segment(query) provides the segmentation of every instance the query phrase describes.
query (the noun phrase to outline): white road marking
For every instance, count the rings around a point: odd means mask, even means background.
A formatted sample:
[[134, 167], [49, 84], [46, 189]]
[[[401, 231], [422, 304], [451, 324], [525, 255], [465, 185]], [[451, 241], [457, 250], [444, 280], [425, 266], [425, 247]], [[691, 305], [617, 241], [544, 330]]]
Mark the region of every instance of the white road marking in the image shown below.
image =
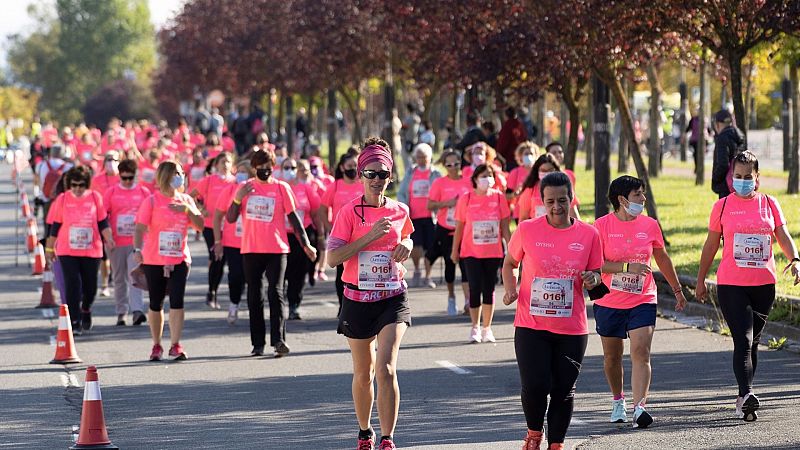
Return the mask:
[[580, 419], [572, 418], [570, 424], [570, 425], [583, 426], [588, 425], [588, 422], [585, 421]]
[[338, 304], [325, 301], [327, 302], [322, 302], [322, 305], [328, 307], [338, 307]]
[[60, 376], [62, 384], [65, 388], [72, 387], [80, 387], [80, 386], [77, 379], [75, 375], [73, 374], [65, 375], [67, 374], [61, 374]]
[[472, 371], [458, 366], [449, 361], [445, 360], [436, 361], [437, 364], [460, 375], [472, 374]]
[[57, 339], [55, 335], [51, 335], [50, 338], [50, 345], [55, 347]]
[[41, 310], [42, 316], [45, 318], [51, 318], [55, 317], [54, 310], [49, 308], [45, 308]]

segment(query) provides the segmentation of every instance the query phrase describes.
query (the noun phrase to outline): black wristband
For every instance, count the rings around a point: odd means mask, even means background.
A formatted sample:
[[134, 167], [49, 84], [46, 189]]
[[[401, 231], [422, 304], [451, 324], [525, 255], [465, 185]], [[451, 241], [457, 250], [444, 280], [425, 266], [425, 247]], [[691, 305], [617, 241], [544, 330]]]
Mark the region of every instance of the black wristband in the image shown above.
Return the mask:
[[593, 288], [588, 290], [589, 297], [592, 301], [600, 299], [606, 295], [610, 293], [610, 289], [602, 282]]

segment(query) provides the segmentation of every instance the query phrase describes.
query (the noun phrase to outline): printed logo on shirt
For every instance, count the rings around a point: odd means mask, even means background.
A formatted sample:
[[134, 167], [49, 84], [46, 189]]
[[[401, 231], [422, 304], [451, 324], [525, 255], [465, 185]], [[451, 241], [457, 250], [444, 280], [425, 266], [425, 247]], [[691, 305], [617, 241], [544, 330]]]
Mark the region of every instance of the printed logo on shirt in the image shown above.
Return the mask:
[[624, 238], [624, 234], [620, 233], [611, 233], [607, 235], [609, 236], [607, 237], [612, 238]]
[[556, 246], [552, 243], [542, 242], [536, 242], [536, 247], [550, 248], [554, 248]]
[[746, 211], [731, 211], [730, 210], [729, 215], [745, 215], [746, 213]]
[[647, 233], [641, 232], [640, 232], [635, 235], [637, 239], [643, 240], [647, 240], [648, 238], [648, 237]]
[[583, 244], [575, 242], [576, 243], [571, 243], [568, 247], [570, 250], [578, 252], [583, 251], [585, 248]]
[[371, 264], [381, 265], [385, 265], [390, 263], [390, 258], [387, 254], [381, 253], [373, 255], [370, 259]]

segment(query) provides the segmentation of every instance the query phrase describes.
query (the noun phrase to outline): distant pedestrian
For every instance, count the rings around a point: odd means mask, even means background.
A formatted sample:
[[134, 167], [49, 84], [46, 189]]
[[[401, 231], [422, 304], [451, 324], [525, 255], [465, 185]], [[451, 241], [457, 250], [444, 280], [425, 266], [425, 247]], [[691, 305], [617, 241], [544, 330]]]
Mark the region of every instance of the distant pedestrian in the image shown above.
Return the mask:
[[711, 185], [714, 192], [718, 194], [720, 199], [728, 196], [732, 191], [732, 162], [735, 157], [744, 150], [745, 138], [744, 134], [733, 123], [733, 118], [731, 113], [728, 109], [723, 109], [716, 113], [714, 117], [715, 143]]
[[519, 145], [527, 139], [527, 133], [523, 122], [517, 118], [517, 111], [512, 105], [505, 109], [505, 120], [502, 125], [498, 138], [496, 146], [489, 144], [491, 146], [495, 147], [499, 155], [505, 159], [506, 163], [505, 171], [509, 172], [517, 166], [515, 155], [515, 151]]

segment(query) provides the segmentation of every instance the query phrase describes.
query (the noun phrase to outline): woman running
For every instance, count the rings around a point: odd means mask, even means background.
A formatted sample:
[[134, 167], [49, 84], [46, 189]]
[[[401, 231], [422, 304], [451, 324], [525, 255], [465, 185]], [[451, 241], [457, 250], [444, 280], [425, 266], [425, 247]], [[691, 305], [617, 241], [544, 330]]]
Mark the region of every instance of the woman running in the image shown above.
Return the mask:
[[[511, 239], [503, 266], [504, 302], [507, 306], [518, 300], [515, 319], [515, 349], [522, 387], [521, 398], [528, 429], [523, 445], [523, 450], [538, 449], [543, 438], [544, 419], [547, 415], [547, 441], [551, 450], [562, 449], [573, 410], [575, 386], [588, 341], [587, 317], [583, 289], [589, 289], [591, 298], [599, 298], [606, 292], [600, 274], [603, 261], [601, 242], [598, 231], [593, 227], [569, 216], [572, 193], [570, 181], [564, 173], [552, 173], [541, 179], [541, 198], [547, 209], [546, 216], [521, 222]], [[522, 262], [522, 275], [518, 293], [517, 278], [513, 272]]]
[[431, 266], [427, 259], [423, 260], [426, 276], [421, 285], [420, 260], [424, 255], [425, 249], [430, 249], [434, 240], [434, 224], [431, 211], [427, 207], [429, 194], [432, 183], [437, 179], [441, 177], [441, 173], [436, 169], [431, 167], [432, 154], [433, 150], [428, 144], [422, 143], [415, 146], [414, 151], [415, 164], [408, 169], [398, 189], [398, 201], [405, 204], [409, 207], [410, 214], [414, 227], [414, 231], [411, 237], [414, 243], [414, 247], [411, 254], [411, 258], [414, 265], [414, 272], [410, 287], [422, 287], [435, 288], [436, 284], [430, 279]]
[[[457, 152], [449, 151], [442, 155], [442, 161], [447, 171], [446, 176], [434, 180], [431, 186], [427, 206], [430, 211], [437, 211], [437, 220], [433, 243], [426, 251], [426, 279], [430, 279], [432, 266], [440, 256], [444, 258], [445, 268], [445, 279], [448, 290], [448, 298], [447, 309], [448, 315], [457, 315], [457, 311], [454, 285], [456, 264], [450, 258], [452, 252], [453, 238], [456, 226], [456, 203], [459, 198], [470, 192], [470, 185], [461, 177], [461, 158]], [[461, 262], [460, 267], [462, 288], [465, 299], [469, 299], [469, 293], [466, 272]]]
[[364, 143], [364, 148], [358, 158], [358, 171], [364, 194], [341, 208], [328, 242], [328, 263], [332, 266], [344, 264], [343, 279], [345, 283], [344, 300], [340, 314], [338, 332], [347, 337], [353, 360], [352, 392], [359, 428], [357, 449], [374, 449], [375, 434], [370, 424], [374, 397], [373, 380], [377, 378], [378, 394], [378, 412], [381, 434], [379, 449], [384, 450], [394, 449], [393, 434], [397, 419], [400, 399], [396, 368], [400, 342], [411, 321], [403, 263], [410, 254], [414, 242], [409, 238], [414, 229], [407, 208], [384, 195], [392, 173], [392, 154], [387, 143], [381, 139], [371, 138]]
[[473, 191], [462, 196], [457, 200], [455, 217], [456, 225], [450, 259], [457, 264], [461, 259], [468, 278], [471, 327], [469, 338], [470, 343], [496, 342], [491, 327], [495, 307], [494, 294], [498, 271], [502, 263], [504, 254], [504, 244], [508, 244], [510, 237], [509, 225], [510, 211], [503, 192], [493, 188], [495, 179], [495, 166], [482, 164], [475, 169], [471, 177]]
[[216, 260], [225, 262], [228, 267], [228, 287], [230, 304], [228, 310], [227, 320], [230, 325], [234, 325], [238, 319], [239, 306], [245, 284], [242, 261], [241, 244], [243, 233], [242, 216], [240, 215], [234, 223], [229, 223], [225, 218], [226, 213], [233, 201], [237, 191], [254, 173], [251, 168], [249, 160], [244, 160], [237, 163], [235, 184], [228, 185], [219, 196], [214, 215], [213, 227], [214, 231], [214, 255]]
[[[326, 234], [329, 235], [338, 214], [343, 206], [364, 194], [364, 185], [358, 181], [357, 164], [358, 153], [354, 151], [349, 151], [341, 156], [335, 171], [335, 182], [329, 186], [321, 199], [323, 210], [322, 215], [325, 222]], [[336, 289], [339, 302], [339, 312], [341, 312], [344, 289], [342, 278], [344, 267], [341, 263], [336, 268]]]
[[758, 345], [770, 310], [775, 299], [775, 286], [777, 275], [772, 246], [774, 237], [789, 262], [783, 270], [784, 275], [789, 270], [795, 285], [800, 283], [800, 258], [795, 244], [789, 234], [781, 207], [775, 198], [758, 192], [759, 182], [759, 166], [757, 157], [751, 151], [744, 151], [733, 159], [733, 184], [734, 192], [716, 202], [711, 211], [708, 235], [703, 248], [698, 272], [696, 296], [702, 302], [709, 296], [705, 280], [722, 240], [723, 244], [722, 259], [717, 270], [717, 291], [720, 307], [733, 339], [733, 371], [738, 384], [738, 396], [736, 402], [736, 416], [747, 421], [756, 421], [760, 401], [753, 392], [753, 381], [757, 364]]
[[614, 211], [596, 220], [594, 226], [598, 229], [603, 247], [604, 263], [602, 273], [604, 283], [612, 291], [593, 305], [597, 333], [601, 336], [604, 354], [604, 371], [613, 396], [611, 418], [612, 423], [628, 423], [627, 408], [623, 391], [624, 379], [622, 360], [624, 349], [624, 339], [630, 338], [630, 352], [632, 363], [631, 382], [634, 402], [633, 421], [634, 427], [645, 428], [654, 421], [645, 408], [651, 380], [650, 352], [656, 321], [657, 289], [649, 262], [654, 259], [670, 286], [677, 301], [676, 310], [682, 310], [686, 302], [675, 269], [665, 248], [661, 229], [657, 221], [642, 214], [646, 200], [644, 182], [637, 178], [625, 175], [614, 180], [610, 185], [608, 197]]
[[[92, 190], [98, 192], [103, 198], [107, 189], [118, 184], [120, 179], [118, 168], [120, 161], [118, 152], [111, 150], [105, 156], [101, 172], [93, 177], [91, 182]], [[110, 265], [107, 253], [105, 250], [100, 265], [101, 297], [110, 297], [109, 281]]]
[[52, 265], [54, 256], [58, 258], [62, 271], [67, 304], [69, 308], [73, 331], [77, 336], [92, 329], [92, 314], [91, 310], [97, 291], [97, 276], [100, 262], [103, 252], [103, 241], [108, 251], [112, 251], [115, 245], [102, 198], [96, 191], [90, 190], [91, 172], [87, 166], [76, 166], [66, 172], [64, 177], [66, 190], [55, 199], [48, 215], [48, 219], [51, 223], [45, 249], [46, 262], [48, 270]]
[[190, 196], [182, 192], [186, 179], [183, 169], [180, 165], [172, 161], [166, 161], [159, 164], [154, 180], [159, 189], [144, 201], [137, 212], [134, 239], [134, 260], [141, 265], [147, 281], [149, 296], [149, 323], [153, 345], [150, 357], [150, 361], [160, 361], [163, 356], [162, 340], [164, 323], [163, 305], [165, 297], [169, 294], [169, 325], [171, 346], [167, 355], [174, 360], [186, 360], [187, 356], [180, 341], [184, 323], [184, 298], [191, 257], [187, 243], [188, 230], [190, 226], [199, 231], [203, 227], [203, 216]]
[[[517, 205], [519, 212], [519, 222], [532, 218], [537, 218], [545, 215], [547, 209], [541, 199], [539, 188], [539, 181], [551, 172], [561, 172], [560, 165], [553, 156], [548, 153], [539, 157], [534, 164], [528, 176], [522, 186], [522, 191], [518, 199]], [[578, 204], [573, 198], [570, 206], [569, 213], [571, 217], [579, 219]]]
[[231, 174], [232, 158], [231, 153], [223, 152], [213, 159], [212, 166], [216, 172], [201, 179], [189, 193], [198, 204], [204, 216], [204, 228], [202, 233], [209, 253], [208, 274], [208, 291], [206, 295], [206, 305], [212, 309], [221, 309], [217, 300], [217, 291], [223, 275], [225, 263], [224, 256], [219, 261], [215, 255], [214, 248], [215, 244], [213, 228], [213, 222], [214, 210], [220, 195], [226, 188], [234, 183], [234, 178]]
[[111, 263], [117, 316], [117, 325], [122, 326], [126, 325], [125, 319], [129, 311], [133, 311], [132, 321], [134, 325], [139, 325], [147, 320], [144, 310], [143, 291], [129, 284], [129, 272], [135, 267], [133, 239], [135, 232], [135, 219], [139, 208], [145, 200], [149, 198], [152, 193], [146, 188], [136, 183], [137, 165], [135, 160], [127, 159], [119, 163], [119, 176], [120, 182], [106, 190], [104, 197], [104, 204], [109, 215], [110, 225], [115, 243], [115, 249], [109, 253], [109, 259]]
[[268, 283], [267, 295], [270, 311], [270, 341], [276, 358], [289, 354], [290, 349], [286, 343], [284, 305], [284, 279], [289, 248], [285, 216], [296, 234], [307, 257], [314, 261], [317, 251], [311, 246], [296, 209], [295, 201], [290, 187], [284, 182], [275, 179], [272, 174], [276, 156], [270, 151], [256, 151], [249, 162], [257, 175], [254, 179], [249, 180], [239, 187], [226, 214], [226, 220], [230, 223], [235, 223], [241, 214], [243, 233], [241, 247], [243, 267], [246, 282], [252, 348], [251, 355], [260, 356], [264, 354], [266, 329], [264, 313], [263, 279], [265, 275]]

